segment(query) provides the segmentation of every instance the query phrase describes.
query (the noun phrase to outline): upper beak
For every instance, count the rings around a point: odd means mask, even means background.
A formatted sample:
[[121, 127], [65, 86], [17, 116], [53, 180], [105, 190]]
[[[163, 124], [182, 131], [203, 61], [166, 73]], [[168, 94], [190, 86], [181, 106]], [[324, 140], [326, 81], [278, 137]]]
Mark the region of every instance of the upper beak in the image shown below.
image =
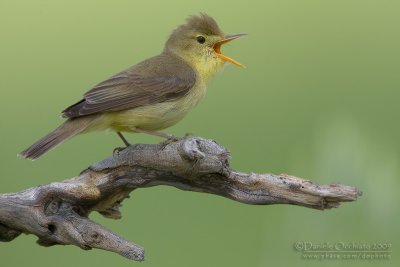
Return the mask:
[[213, 45], [213, 48], [215, 52], [218, 57], [225, 61], [228, 61], [234, 64], [235, 65], [245, 68], [245, 66], [233, 59], [223, 54], [222, 55], [221, 48], [222, 45], [247, 34], [234, 34], [236, 35], [231, 35], [227, 36], [223, 39], [217, 42]]

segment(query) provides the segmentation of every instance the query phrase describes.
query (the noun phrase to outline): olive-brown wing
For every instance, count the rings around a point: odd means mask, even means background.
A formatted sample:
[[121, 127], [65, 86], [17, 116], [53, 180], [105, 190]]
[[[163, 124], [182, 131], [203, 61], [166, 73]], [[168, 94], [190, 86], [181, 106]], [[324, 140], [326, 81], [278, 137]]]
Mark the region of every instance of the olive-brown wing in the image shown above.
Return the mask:
[[115, 75], [103, 82], [99, 84], [85, 94], [83, 100], [69, 107], [63, 111], [63, 117], [69, 118], [73, 118], [106, 112], [119, 111], [131, 109], [163, 102], [175, 100], [186, 95], [196, 82], [196, 76], [193, 70], [187, 67], [183, 69], [176, 69], [177, 74], [170, 70], [166, 71], [155, 71], [154, 75], [149, 75], [148, 71], [144, 74], [139, 71], [125, 71]]

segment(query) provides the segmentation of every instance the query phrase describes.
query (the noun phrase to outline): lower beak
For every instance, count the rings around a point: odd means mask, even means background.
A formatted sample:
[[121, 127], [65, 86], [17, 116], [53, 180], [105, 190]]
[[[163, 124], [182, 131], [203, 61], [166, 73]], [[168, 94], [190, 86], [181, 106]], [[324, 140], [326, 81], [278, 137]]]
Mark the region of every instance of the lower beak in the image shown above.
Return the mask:
[[231, 62], [232, 64], [245, 68], [245, 66], [233, 59], [221, 53], [221, 46], [224, 44], [236, 39], [247, 34], [236, 34], [234, 35], [226, 36], [225, 38], [215, 43], [213, 46], [214, 51], [217, 56], [221, 59], [225, 61]]

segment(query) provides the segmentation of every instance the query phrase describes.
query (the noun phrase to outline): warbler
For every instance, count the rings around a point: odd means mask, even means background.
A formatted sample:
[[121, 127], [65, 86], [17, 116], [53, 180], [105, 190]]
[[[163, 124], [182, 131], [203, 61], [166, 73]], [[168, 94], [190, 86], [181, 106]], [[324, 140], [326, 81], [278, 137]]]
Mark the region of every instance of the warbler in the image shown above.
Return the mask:
[[98, 130], [114, 130], [128, 147], [129, 144], [121, 132], [145, 133], [171, 139], [175, 138], [173, 136], [159, 131], [177, 123], [196, 106], [206, 93], [206, 86], [211, 77], [223, 68], [227, 62], [243, 67], [240, 63], [222, 53], [220, 46], [246, 34], [225, 35], [216, 22], [211, 16], [201, 13], [200, 15], [190, 16], [185, 23], [175, 28], [165, 43], [163, 51], [158, 55], [147, 59], [119, 73], [100, 83], [84, 94], [83, 99], [67, 108], [62, 112], [62, 116], [67, 119], [64, 123], [19, 154], [23, 158], [36, 159], [57, 145], [76, 135]]

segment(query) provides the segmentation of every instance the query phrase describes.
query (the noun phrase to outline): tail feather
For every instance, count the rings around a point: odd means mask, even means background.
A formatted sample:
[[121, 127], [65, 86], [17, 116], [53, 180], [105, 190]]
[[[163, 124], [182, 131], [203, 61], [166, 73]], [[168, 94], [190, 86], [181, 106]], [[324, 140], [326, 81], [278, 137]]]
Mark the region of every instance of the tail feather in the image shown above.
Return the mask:
[[18, 154], [21, 157], [33, 160], [38, 158], [45, 153], [56, 146], [70, 138], [84, 131], [89, 126], [93, 119], [89, 117], [83, 117], [81, 118], [69, 119], [53, 131], [48, 134], [33, 144], [29, 147]]

